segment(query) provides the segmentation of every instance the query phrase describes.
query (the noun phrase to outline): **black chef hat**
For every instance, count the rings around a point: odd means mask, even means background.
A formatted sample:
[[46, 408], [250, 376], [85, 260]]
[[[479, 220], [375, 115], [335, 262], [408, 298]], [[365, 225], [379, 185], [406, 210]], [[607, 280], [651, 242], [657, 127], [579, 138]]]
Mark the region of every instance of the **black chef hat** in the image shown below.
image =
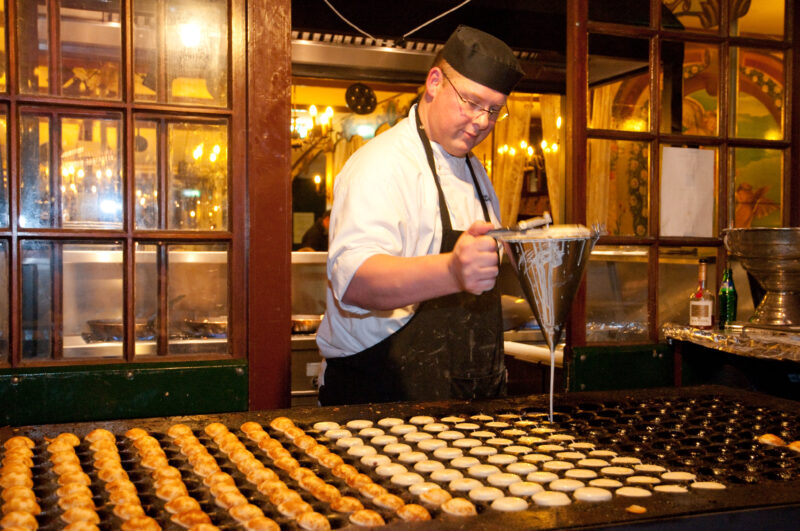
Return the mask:
[[477, 29], [461, 25], [454, 32], [446, 42], [442, 51], [442, 56], [457, 72], [471, 80], [492, 89], [508, 95], [525, 74], [512, 51], [506, 44], [496, 37]]

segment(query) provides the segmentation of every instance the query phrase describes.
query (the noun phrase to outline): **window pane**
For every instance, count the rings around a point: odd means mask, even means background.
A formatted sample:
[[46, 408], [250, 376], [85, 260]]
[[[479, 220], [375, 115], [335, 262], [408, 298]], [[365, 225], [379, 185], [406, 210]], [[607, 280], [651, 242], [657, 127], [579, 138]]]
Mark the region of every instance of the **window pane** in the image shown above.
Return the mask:
[[662, 86], [663, 94], [661, 100], [663, 102], [661, 128], [662, 132], [667, 133], [716, 136], [718, 132], [718, 100], [720, 81], [719, 50], [718, 46], [695, 43], [664, 42], [662, 48], [663, 67]]
[[648, 0], [590, 0], [588, 5], [589, 9], [589, 20], [593, 21], [646, 26], [650, 25], [650, 8]]
[[228, 176], [227, 154], [228, 136], [227, 124], [218, 125], [212, 124], [174, 123], [168, 126], [169, 173], [169, 229], [206, 230], [227, 230]]
[[135, 225], [137, 229], [158, 229], [158, 181], [157, 177], [158, 149], [158, 122], [140, 120], [135, 123], [134, 147], [135, 151]]
[[598, 223], [604, 225], [609, 234], [618, 235], [644, 236], [648, 234], [649, 163], [649, 145], [644, 142], [590, 139], [588, 145], [587, 192], [587, 224]]
[[22, 94], [47, 94], [49, 90], [49, 71], [48, 62], [49, 48], [47, 0], [17, 0], [17, 35], [25, 38], [17, 38], [18, 52], [19, 89]]
[[63, 197], [62, 218], [65, 227], [118, 229], [122, 227], [122, 182], [120, 164], [121, 159], [120, 151], [121, 119], [91, 118], [62, 118], [61, 123], [61, 184], [60, 191]]
[[783, 199], [783, 167], [784, 152], [780, 150], [751, 148], [734, 148], [731, 167], [734, 195], [734, 228], [761, 227], [782, 227]]
[[636, 131], [648, 131], [650, 126], [649, 115], [650, 108], [649, 53], [648, 40], [592, 34], [589, 38], [589, 101], [588, 124], [590, 128]]
[[6, 240], [0, 241], [0, 291], [3, 295], [0, 298], [0, 365], [9, 363], [9, 341], [10, 337], [9, 330], [9, 319], [10, 315], [9, 308], [9, 299], [8, 294], [10, 293], [9, 276], [9, 264], [8, 243]]
[[588, 342], [623, 341], [641, 341], [649, 339], [648, 294], [648, 248], [629, 246], [596, 246], [593, 251], [587, 268], [586, 323], [586, 338]]
[[166, 54], [168, 99], [168, 103], [187, 103], [222, 107], [227, 106], [228, 60], [228, 13], [226, 0], [208, 0], [188, 3], [181, 0], [173, 0], [168, 2], [166, 14]]
[[0, 92], [7, 92], [7, 73], [8, 61], [6, 45], [6, 37], [7, 33], [6, 28], [7, 21], [5, 11], [5, 2], [0, 2]]
[[168, 297], [170, 301], [169, 330], [179, 331], [179, 337], [170, 337], [169, 354], [223, 354], [228, 352], [228, 244], [198, 244], [196, 245], [168, 245]]
[[0, 115], [0, 207], [0, 226], [7, 227], [9, 224], [9, 189], [8, 156], [7, 133], [7, 113], [4, 108]]
[[123, 356], [124, 327], [123, 314], [123, 253], [121, 244], [79, 243], [68, 243], [63, 245], [63, 326], [64, 358], [88, 357], [119, 358]]
[[62, 83], [62, 95], [95, 99], [120, 99], [120, 81], [122, 50], [121, 45], [121, 24], [119, 0], [98, 2], [63, 3], [59, 11], [60, 19], [60, 52]]
[[718, 153], [716, 147], [691, 147], [662, 145], [660, 156], [661, 161], [659, 198], [660, 212], [660, 237], [715, 237], [719, 234], [717, 230], [718, 194]]
[[46, 241], [24, 240], [21, 244], [21, 290], [22, 298], [21, 311], [22, 333], [22, 359], [46, 359], [51, 357], [52, 350], [53, 314], [52, 282], [53, 276], [54, 244]]
[[735, 36], [758, 37], [767, 37], [784, 38], [785, 0], [760, 0], [754, 1], [728, 0], [729, 4], [731, 25], [730, 34]]
[[[658, 299], [658, 319], [659, 339], [664, 340], [663, 335], [660, 331], [665, 323], [674, 323], [682, 325], [688, 325], [689, 319], [689, 297], [693, 292], [697, 285], [699, 259], [709, 257], [716, 257], [716, 248], [681, 248], [660, 247], [659, 254]], [[715, 266], [710, 264], [707, 268], [707, 278], [706, 285], [712, 292], [716, 293], [717, 280]]]
[[50, 155], [51, 151], [50, 142], [50, 117], [22, 114], [20, 128], [21, 175], [20, 179], [21, 211], [19, 222], [20, 226], [28, 228], [52, 227], [54, 218], [52, 210], [50, 178], [51, 172]]
[[133, 39], [134, 49], [133, 53], [134, 85], [134, 98], [138, 101], [163, 101], [163, 98], [158, 98], [157, 90], [158, 78], [158, 32], [157, 23], [158, 17], [157, 8], [159, 3], [152, 1], [147, 2], [137, 1], [133, 3]]
[[733, 108], [732, 123], [734, 128], [733, 135], [737, 137], [773, 140], [780, 140], [784, 138], [783, 127], [783, 116], [785, 105], [785, 77], [784, 56], [783, 52], [731, 47], [731, 64], [736, 66], [732, 75], [734, 84], [735, 104]]
[[158, 326], [157, 314], [158, 308], [158, 290], [157, 245], [136, 243], [135, 266], [135, 291], [134, 295], [136, 320], [150, 325], [140, 333], [136, 333], [136, 347], [135, 352], [137, 357], [141, 355], [153, 355], [157, 352], [156, 341]]
[[662, 0], [662, 27], [673, 30], [687, 30], [699, 32], [718, 33], [720, 25], [720, 0]]

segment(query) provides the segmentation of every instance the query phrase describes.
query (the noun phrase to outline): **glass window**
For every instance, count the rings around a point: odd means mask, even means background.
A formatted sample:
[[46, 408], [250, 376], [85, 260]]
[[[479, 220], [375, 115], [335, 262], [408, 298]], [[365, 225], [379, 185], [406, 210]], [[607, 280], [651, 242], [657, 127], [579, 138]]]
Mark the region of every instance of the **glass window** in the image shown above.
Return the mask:
[[157, 318], [159, 285], [157, 255], [158, 245], [137, 243], [135, 253], [135, 291], [134, 296], [136, 321], [148, 324], [147, 328], [136, 334], [136, 356], [145, 355], [152, 355], [157, 352], [156, 344], [159, 322]]
[[0, 365], [8, 364], [9, 360], [10, 345], [9, 302], [8, 294], [10, 293], [9, 276], [9, 265], [8, 240], [0, 240], [0, 293], [4, 294], [0, 299]]
[[62, 218], [64, 227], [85, 228], [117, 229], [121, 228], [123, 219], [121, 162], [120, 147], [122, 129], [121, 118], [95, 118], [63, 117], [61, 121], [61, 147], [60, 160], [61, 170]]
[[7, 74], [8, 60], [6, 44], [6, 25], [7, 21], [5, 13], [5, 2], [0, 2], [0, 92], [7, 92]]
[[228, 230], [228, 165], [227, 161], [228, 143], [228, 124], [171, 123], [168, 127], [169, 174], [168, 178], [169, 194], [168, 198], [169, 212], [169, 220], [168, 225], [170, 229], [203, 230]]
[[589, 21], [606, 22], [631, 25], [649, 26], [650, 22], [650, 6], [648, 0], [590, 0], [588, 6]]
[[9, 226], [9, 170], [8, 161], [7, 128], [7, 113], [4, 108], [0, 113], [0, 226], [5, 227]]
[[599, 245], [594, 248], [587, 267], [586, 280], [586, 342], [627, 341], [643, 341], [649, 339], [648, 284], [648, 247]]
[[718, 33], [720, 26], [720, 0], [662, 0], [662, 6], [666, 9], [662, 9], [662, 25], [665, 29], [676, 30], [686, 30], [707, 33]]
[[51, 171], [51, 144], [50, 140], [51, 120], [49, 116], [45, 116], [22, 113], [20, 119], [20, 191], [21, 213], [19, 219], [19, 226], [29, 228], [52, 227], [54, 218], [52, 208], [50, 179]]
[[[123, 304], [123, 256], [122, 245], [115, 243], [67, 243], [55, 245], [63, 248], [62, 263], [63, 295], [62, 301], [64, 358], [121, 358], [123, 354], [124, 329]], [[136, 333], [147, 327], [147, 322], [136, 322]]]
[[54, 243], [46, 241], [25, 240], [21, 242], [21, 290], [22, 358], [28, 360], [48, 359], [52, 356], [53, 323], [53, 299], [52, 295], [53, 281]]
[[649, 115], [650, 111], [649, 52], [647, 39], [642, 39], [592, 34], [589, 38], [589, 101], [588, 124], [589, 128], [634, 131], [649, 131], [650, 125]]
[[734, 195], [733, 226], [737, 228], [760, 227], [782, 227], [783, 201], [783, 174], [784, 154], [783, 150], [752, 148], [733, 148], [731, 170]]
[[589, 139], [588, 145], [587, 192], [587, 223], [591, 225], [597, 223], [604, 225], [609, 234], [616, 235], [643, 236], [648, 235], [649, 206], [649, 143], [642, 142], [596, 139]]
[[229, 249], [228, 244], [176, 244], [168, 246], [168, 271], [167, 275], [169, 308], [168, 325], [171, 335], [169, 345], [169, 354], [223, 354], [228, 352], [228, 323], [229, 311], [228, 273]]
[[784, 138], [783, 125], [783, 115], [785, 107], [785, 74], [784, 53], [777, 51], [732, 47], [731, 52], [732, 77], [734, 85], [733, 90], [735, 97], [731, 118], [731, 124], [734, 129], [732, 133], [735, 137], [772, 140], [780, 140]]
[[48, 30], [49, 22], [47, 0], [18, 0], [16, 5], [17, 9], [16, 21], [17, 25], [17, 35], [26, 37], [17, 39], [18, 53], [17, 61], [19, 73], [19, 91], [24, 94], [47, 94], [49, 90], [49, 50], [50, 46]]
[[158, 63], [158, 28], [157, 23], [159, 2], [152, 2], [134, 1], [133, 6], [133, 40], [134, 98], [138, 101], [158, 101], [158, 82], [159, 78]]
[[[674, 323], [682, 325], [688, 325], [689, 313], [689, 298], [696, 288], [698, 280], [698, 265], [701, 258], [716, 257], [716, 248], [706, 248], [667, 247], [662, 246], [659, 250], [658, 299], [658, 327], [660, 331], [665, 323]], [[716, 277], [716, 268], [713, 264], [707, 267], [707, 278], [706, 285], [714, 294], [718, 285]], [[659, 340], [664, 340], [663, 334], [659, 331]]]
[[661, 131], [667, 133], [713, 136], [718, 135], [718, 114], [720, 78], [719, 51], [718, 46], [698, 43], [682, 43], [665, 41], [662, 46], [663, 71], [662, 82], [662, 110]]
[[59, 34], [60, 38], [61, 91], [63, 95], [84, 98], [120, 100], [120, 80], [122, 53], [120, 2], [116, 0], [99, 2], [62, 2], [59, 10], [60, 22]]
[[159, 121], [136, 120], [135, 125], [134, 147], [135, 181], [135, 227], [141, 230], [158, 228], [158, 217], [159, 213], [158, 200], [158, 180], [157, 176], [158, 160], [158, 139]]
[[738, 36], [762, 38], [769, 37], [782, 39], [784, 35], [785, 9], [785, 0], [759, 0], [755, 1], [739, 0], [728, 0], [729, 4], [730, 32], [731, 36]]

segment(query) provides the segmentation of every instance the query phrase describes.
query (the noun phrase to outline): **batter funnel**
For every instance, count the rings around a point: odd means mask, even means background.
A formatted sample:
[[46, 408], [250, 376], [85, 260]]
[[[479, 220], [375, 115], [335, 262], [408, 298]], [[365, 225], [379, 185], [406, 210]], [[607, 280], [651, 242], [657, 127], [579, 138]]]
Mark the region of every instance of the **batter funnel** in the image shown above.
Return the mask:
[[525, 296], [535, 315], [546, 342], [552, 353], [560, 340], [568, 313], [577, 288], [580, 283], [592, 249], [600, 234], [599, 230], [591, 230], [581, 225], [557, 225], [541, 229], [530, 230], [497, 235], [498, 239], [508, 244], [517, 275]]

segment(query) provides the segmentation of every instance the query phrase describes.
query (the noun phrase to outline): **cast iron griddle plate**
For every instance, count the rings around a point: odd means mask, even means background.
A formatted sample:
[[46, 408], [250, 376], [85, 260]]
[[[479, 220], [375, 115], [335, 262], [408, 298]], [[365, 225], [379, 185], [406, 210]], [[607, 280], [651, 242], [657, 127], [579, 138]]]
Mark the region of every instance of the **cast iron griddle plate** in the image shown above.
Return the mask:
[[[181, 470], [187, 489], [222, 530], [239, 528], [227, 512], [214, 504], [210, 493], [166, 432], [176, 423], [187, 424], [224, 470], [234, 477], [241, 492], [285, 529], [299, 529], [295, 521], [280, 514], [202, 430], [212, 422], [221, 422], [237, 435], [250, 451], [306, 499], [316, 511], [327, 516], [333, 528], [354, 528], [343, 514], [337, 513], [302, 490], [284, 471], [273, 466], [270, 458], [238, 428], [246, 421], [257, 422], [301, 463], [346, 494], [359, 498], [367, 508], [375, 509], [368, 500], [292, 444], [291, 440], [269, 426], [271, 419], [285, 415], [308, 434], [408, 503], [420, 503], [414, 495], [375, 473], [313, 427], [317, 421], [334, 421], [343, 425], [352, 419], [410, 418], [421, 414], [435, 417], [460, 416], [500, 435], [500, 428], [487, 428], [486, 421], [469, 420], [471, 415], [484, 414], [513, 425], [516, 420], [527, 420], [595, 445], [597, 449], [614, 451], [621, 456], [638, 458], [644, 463], [696, 474], [697, 480], [724, 483], [726, 490], [667, 494], [655, 492], [648, 498], [614, 498], [608, 502], [576, 502], [564, 507], [546, 508], [530, 503], [529, 510], [507, 514], [491, 509], [487, 503], [474, 502], [480, 514], [472, 518], [455, 518], [431, 507], [432, 522], [406, 524], [390, 511], [380, 511], [389, 529], [409, 527], [416, 529], [510, 529], [619, 526], [700, 527], [725, 524], [728, 528], [793, 524], [800, 516], [800, 454], [785, 448], [768, 447], [755, 439], [769, 432], [788, 442], [800, 439], [800, 403], [717, 386], [623, 392], [577, 393], [557, 396], [553, 424], [547, 422], [547, 396], [535, 396], [477, 402], [406, 403], [267, 411], [7, 428], [0, 428], [0, 442], [19, 434], [35, 440], [34, 487], [43, 512], [39, 517], [40, 530], [61, 528], [55, 490], [55, 476], [47, 459], [46, 439], [70, 431], [83, 440], [76, 450], [84, 470], [92, 476], [92, 491], [104, 529], [118, 528], [122, 521], [117, 518], [92, 467], [92, 452], [83, 437], [94, 429], [103, 428], [115, 434], [123, 466], [137, 487], [144, 510], [166, 529], [177, 529], [154, 492], [149, 471], [140, 466], [136, 450], [124, 434], [132, 427], [142, 428], [158, 440], [172, 465]], [[632, 514], [625, 509], [634, 504], [647, 508], [645, 514]]]

